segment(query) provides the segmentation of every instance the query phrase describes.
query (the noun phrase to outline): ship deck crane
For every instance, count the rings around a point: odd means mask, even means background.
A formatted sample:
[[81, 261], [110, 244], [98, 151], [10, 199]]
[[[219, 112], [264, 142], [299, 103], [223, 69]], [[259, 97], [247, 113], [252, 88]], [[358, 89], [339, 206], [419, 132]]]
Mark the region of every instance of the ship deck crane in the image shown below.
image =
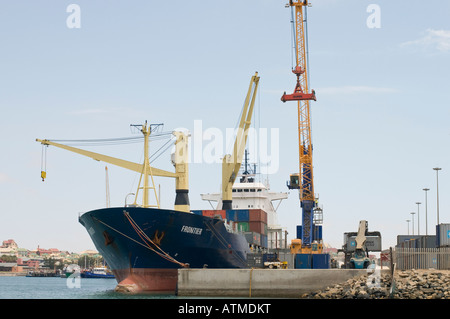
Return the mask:
[[313, 89], [309, 94], [308, 79], [306, 21], [306, 7], [309, 5], [307, 0], [290, 0], [289, 3], [291, 10], [295, 9], [295, 26], [294, 31], [296, 64], [292, 71], [297, 76], [297, 81], [293, 94], [288, 94], [284, 93], [280, 100], [284, 102], [289, 101], [297, 101], [298, 111], [299, 167], [299, 173], [291, 174], [288, 184], [288, 189], [299, 189], [299, 194], [302, 211], [302, 231], [301, 238], [293, 240], [291, 247], [292, 251], [296, 253], [321, 253], [321, 245], [317, 245], [313, 242], [314, 222], [314, 209], [316, 206], [316, 199], [314, 194], [313, 171], [311, 131], [310, 100], [316, 100], [315, 92]]
[[[151, 166], [149, 159], [149, 138], [152, 130], [150, 125], [145, 124], [139, 126], [141, 131], [144, 136], [144, 163], [140, 164], [85, 150], [58, 143], [45, 139], [37, 139], [35, 140], [45, 146], [51, 145], [60, 148], [100, 161], [131, 170], [140, 173], [141, 175], [134, 205], [137, 205], [136, 200], [138, 196], [139, 190], [142, 190], [142, 207], [159, 207], [159, 200], [155, 186], [153, 176], [170, 177], [175, 179], [176, 196], [174, 208], [179, 211], [190, 212], [190, 208], [188, 194], [188, 153], [187, 148], [188, 138], [185, 133], [176, 131], [172, 132], [176, 139], [175, 144], [175, 151], [173, 161], [175, 168], [175, 172], [166, 171]], [[150, 205], [149, 194], [153, 189], [156, 201], [156, 205]], [[46, 175], [46, 171], [41, 171], [41, 176], [44, 181]], [[140, 185], [143, 177], [143, 186]]]
[[260, 78], [257, 71], [254, 76], [252, 76], [244, 104], [235, 141], [233, 148], [232, 155], [228, 154], [224, 156], [222, 164], [222, 210], [228, 210], [232, 209], [232, 187], [238, 175], [239, 170], [241, 166], [247, 140], [253, 112], [255, 100]]

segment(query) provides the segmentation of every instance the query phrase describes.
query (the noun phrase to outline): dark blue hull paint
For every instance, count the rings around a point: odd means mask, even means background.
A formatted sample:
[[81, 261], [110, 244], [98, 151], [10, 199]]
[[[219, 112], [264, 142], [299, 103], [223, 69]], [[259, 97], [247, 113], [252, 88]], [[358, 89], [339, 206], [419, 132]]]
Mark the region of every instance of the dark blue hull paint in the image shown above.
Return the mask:
[[[183, 267], [179, 263], [188, 264], [190, 268], [202, 268], [206, 265], [210, 268], [247, 268], [247, 253], [249, 253], [248, 243], [243, 235], [230, 233], [226, 230], [223, 220], [178, 211], [161, 209], [133, 207], [119, 207], [94, 210], [80, 216], [79, 221], [87, 230], [97, 249], [101, 253], [111, 270], [136, 269], [174, 269]], [[162, 257], [151, 250], [132, 225], [127, 217], [126, 213], [146, 235], [166, 253], [180, 263], [170, 261]]]

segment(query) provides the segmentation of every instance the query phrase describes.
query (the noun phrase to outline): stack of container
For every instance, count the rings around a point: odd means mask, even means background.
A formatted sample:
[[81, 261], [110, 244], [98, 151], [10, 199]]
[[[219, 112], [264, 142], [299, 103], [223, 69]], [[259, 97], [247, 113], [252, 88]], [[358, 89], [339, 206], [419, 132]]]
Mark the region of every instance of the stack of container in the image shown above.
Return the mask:
[[442, 224], [436, 225], [436, 243], [437, 247], [441, 248], [442, 247], [450, 247], [450, 224], [446, 223], [448, 224], [440, 223]]
[[437, 244], [437, 236], [433, 235], [411, 235], [413, 236], [407, 235], [398, 235], [397, 238], [397, 243], [396, 247], [401, 248], [435, 248], [439, 247]]
[[235, 231], [243, 232], [249, 244], [257, 246], [266, 247], [268, 246], [267, 227], [267, 214], [264, 210], [258, 209], [248, 209], [244, 210], [194, 210], [192, 213], [209, 217], [219, 217], [233, 222]]
[[323, 254], [297, 254], [295, 255], [294, 264], [294, 268], [297, 269], [329, 269], [330, 267], [330, 255], [327, 253]]

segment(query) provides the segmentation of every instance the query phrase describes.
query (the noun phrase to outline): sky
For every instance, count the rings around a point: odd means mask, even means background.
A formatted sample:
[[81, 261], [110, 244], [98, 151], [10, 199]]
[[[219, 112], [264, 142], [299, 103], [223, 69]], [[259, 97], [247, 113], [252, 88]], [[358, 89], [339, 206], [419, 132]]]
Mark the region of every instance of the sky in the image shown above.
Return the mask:
[[[53, 248], [77, 252], [95, 248], [87, 232], [78, 221], [78, 214], [106, 206], [106, 183], [105, 164], [53, 147], [47, 148], [46, 161], [47, 180], [41, 181], [42, 147], [35, 139], [99, 139], [140, 136], [129, 124], [164, 123], [164, 132], [184, 128], [200, 136], [202, 156], [189, 165], [191, 209], [209, 209], [209, 204], [201, 200], [200, 194], [218, 192], [221, 184], [221, 164], [205, 155], [211, 142], [205, 132], [222, 132], [234, 128], [239, 116], [251, 76], [257, 71], [260, 78], [254, 121], [255, 129], [265, 131], [273, 139], [257, 162], [271, 161], [261, 179], [269, 181], [271, 190], [290, 193], [278, 209], [279, 223], [288, 230], [291, 240], [295, 235], [295, 225], [301, 224], [298, 191], [288, 191], [286, 184], [290, 174], [298, 171], [297, 107], [295, 103], [281, 103], [280, 96], [295, 89], [295, 76], [291, 73], [292, 63], [290, 10], [283, 1], [268, 0], [192, 1], [97, 1], [0, 0], [0, 136], [2, 144], [0, 174], [0, 240], [13, 239], [24, 249]], [[381, 231], [384, 250], [396, 245], [397, 235], [411, 234], [411, 212], [415, 212], [415, 234], [420, 233], [434, 235], [437, 218], [436, 172], [432, 168], [439, 167], [439, 223], [450, 223], [450, 124], [450, 2], [442, 1], [332, 0], [312, 0], [308, 10], [309, 86], [316, 91], [317, 101], [311, 103], [314, 186], [324, 211], [323, 242], [337, 248], [343, 246], [343, 233], [357, 230], [359, 220], [368, 220], [369, 231]], [[108, 164], [108, 174], [111, 206], [122, 206], [128, 193], [136, 191], [137, 174]], [[142, 161], [142, 144], [100, 146], [89, 150], [138, 162]], [[157, 178], [163, 208], [174, 208], [174, 180]], [[155, 167], [172, 170], [169, 151], [155, 160]], [[224, 136], [222, 149], [214, 150], [215, 160], [223, 155], [228, 144]], [[255, 149], [249, 153], [255, 159], [261, 149]], [[429, 189], [425, 203], [425, 187]]]

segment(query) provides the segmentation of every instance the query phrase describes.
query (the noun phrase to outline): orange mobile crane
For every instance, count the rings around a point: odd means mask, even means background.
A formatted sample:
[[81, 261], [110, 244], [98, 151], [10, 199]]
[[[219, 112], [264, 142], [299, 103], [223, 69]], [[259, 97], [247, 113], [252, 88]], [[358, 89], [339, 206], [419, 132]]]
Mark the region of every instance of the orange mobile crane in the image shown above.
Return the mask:
[[[314, 193], [312, 152], [311, 131], [310, 100], [316, 100], [315, 92], [313, 89], [309, 94], [308, 81], [306, 18], [306, 7], [309, 5], [307, 0], [290, 0], [289, 3], [295, 24], [294, 30], [296, 65], [292, 71], [297, 77], [297, 81], [293, 94], [288, 94], [284, 93], [280, 100], [284, 102], [289, 101], [297, 101], [298, 105], [298, 125], [299, 147], [299, 173], [291, 174], [290, 179], [287, 185], [289, 189], [299, 189], [300, 200], [302, 211], [302, 222], [301, 231], [297, 231], [297, 238], [292, 241], [291, 248], [291, 252], [295, 253], [310, 254], [320, 254], [322, 251], [322, 246], [318, 239], [321, 241], [321, 236], [315, 235], [314, 215], [316, 206], [316, 199]], [[295, 19], [294, 16], [294, 8], [295, 10]]]

